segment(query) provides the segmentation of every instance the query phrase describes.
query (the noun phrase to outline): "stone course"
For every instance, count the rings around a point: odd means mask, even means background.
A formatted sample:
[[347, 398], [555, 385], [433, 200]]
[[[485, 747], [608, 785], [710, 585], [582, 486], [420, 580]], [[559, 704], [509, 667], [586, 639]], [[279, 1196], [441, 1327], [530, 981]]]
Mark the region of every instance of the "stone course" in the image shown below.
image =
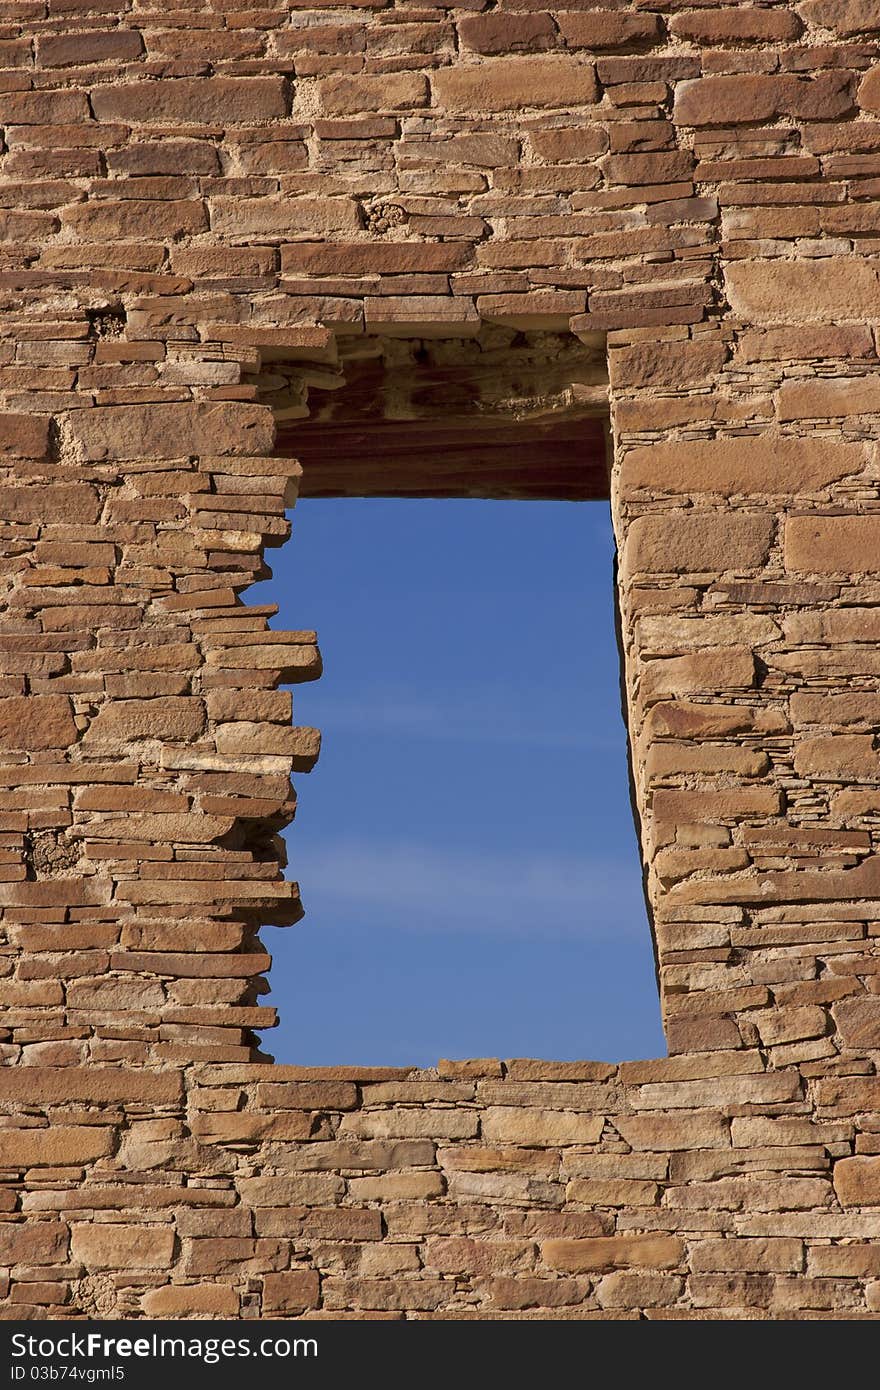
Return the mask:
[[[197, 0], [189, 9], [11, 0], [0, 15], [0, 490], [0, 1317], [877, 1319], [880, 1311], [880, 660], [876, 648], [880, 599], [880, 8], [871, 0], [732, 5], [635, 0], [557, 11], [522, 0], [329, 4]], [[535, 419], [555, 495], [596, 495], [558, 467], [555, 427], [610, 415], [610, 479], [633, 780], [670, 1056], [632, 1063], [469, 1060], [426, 1069], [274, 1067], [256, 1039], [270, 1025], [260, 925], [293, 925], [303, 912], [279, 836], [296, 809], [289, 778], [316, 763], [318, 732], [294, 726], [288, 686], [321, 675], [315, 632], [269, 629], [274, 610], [242, 598], [287, 534], [308, 451], [325, 417], [343, 422], [366, 361], [390, 361], [401, 338], [429, 373], [464, 369], [472, 410], [507, 428]], [[489, 473], [462, 411], [446, 491], [535, 496], [542, 479]], [[495, 355], [528, 367], [529, 388], [491, 393]], [[357, 491], [357, 448], [334, 487]], [[412, 432], [416, 442], [443, 427], [438, 412]], [[358, 446], [377, 477], [367, 428]]]

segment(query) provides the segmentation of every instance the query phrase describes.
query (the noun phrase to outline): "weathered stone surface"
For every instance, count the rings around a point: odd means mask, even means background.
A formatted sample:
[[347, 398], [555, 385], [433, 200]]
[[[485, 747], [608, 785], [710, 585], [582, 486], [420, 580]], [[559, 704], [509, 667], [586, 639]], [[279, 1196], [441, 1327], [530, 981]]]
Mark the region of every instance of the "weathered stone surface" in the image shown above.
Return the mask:
[[819, 738], [805, 739], [799, 742], [794, 759], [795, 769], [800, 775], [835, 781], [871, 780], [880, 778], [880, 753], [874, 747], [874, 741], [871, 735], [850, 734]]
[[266, 1275], [263, 1282], [264, 1298], [264, 1305], [267, 1312], [282, 1311], [286, 1313], [298, 1313], [318, 1305], [319, 1297], [319, 1279], [316, 1271], [305, 1270]]
[[789, 517], [785, 525], [784, 548], [786, 568], [792, 571], [825, 574], [880, 573], [880, 517], [852, 515], [832, 516], [817, 514]]
[[678, 37], [698, 44], [737, 43], [745, 41], [768, 42], [790, 40], [798, 37], [802, 27], [799, 16], [780, 7], [772, 10], [746, 5], [735, 9], [711, 8], [704, 10], [693, 10], [671, 16], [669, 28]]
[[684, 1243], [677, 1238], [658, 1235], [634, 1235], [580, 1240], [554, 1240], [543, 1242], [542, 1257], [550, 1268], [568, 1272], [603, 1271], [625, 1268], [658, 1269], [673, 1268], [680, 1264], [684, 1253]]
[[26, 697], [0, 698], [0, 746], [7, 748], [21, 748], [31, 751], [66, 748], [76, 741], [77, 732], [70, 700], [64, 695], [33, 695]]
[[171, 1318], [201, 1318], [206, 1317], [233, 1318], [238, 1316], [240, 1303], [238, 1295], [231, 1289], [217, 1284], [201, 1284], [169, 1285], [151, 1290], [143, 1296], [143, 1310], [147, 1317], [156, 1319]]
[[880, 408], [880, 382], [875, 375], [829, 378], [817, 377], [783, 383], [778, 394], [778, 413], [782, 421], [795, 421], [811, 418], [827, 418], [857, 416], [878, 412]]
[[730, 264], [725, 270], [726, 291], [734, 312], [749, 323], [787, 323], [852, 320], [857, 321], [880, 311], [880, 274], [875, 266], [856, 257], [831, 257], [823, 259], [821, 276], [816, 274], [814, 266], [807, 262], [787, 261], [741, 261]]
[[103, 705], [89, 727], [86, 737], [87, 743], [105, 743], [113, 745], [120, 741], [146, 739], [191, 740], [201, 732], [205, 723], [204, 707], [201, 700], [185, 697], [167, 697], [147, 700], [131, 699], [111, 702]]
[[454, 113], [469, 112], [478, 109], [493, 111], [515, 110], [524, 107], [560, 107], [564, 109], [591, 103], [598, 95], [594, 66], [574, 58], [554, 55], [545, 57], [490, 59], [474, 66], [459, 65], [437, 71], [431, 79], [434, 104]]
[[[880, 4], [875, 0], [806, 0], [798, 7], [804, 18], [813, 23], [842, 35], [848, 36], [880, 29]], [[860, 105], [864, 104], [860, 92]]]
[[133, 459], [156, 456], [170, 459], [199, 454], [241, 454], [269, 452], [274, 440], [274, 426], [270, 412], [264, 408], [247, 404], [198, 402], [200, 403], [145, 406], [111, 406], [74, 413], [71, 421], [74, 434], [87, 459]]
[[620, 483], [625, 493], [640, 489], [674, 493], [717, 493], [725, 497], [754, 494], [788, 494], [819, 490], [846, 476], [860, 472], [866, 461], [862, 445], [765, 435], [683, 442], [664, 446], [651, 445], [629, 451], [624, 457]]
[[856, 1049], [876, 1049], [880, 1044], [880, 997], [873, 997], [844, 1000], [837, 1003], [832, 1010], [837, 1028], [844, 1046]]
[[833, 120], [853, 109], [850, 74], [829, 72], [813, 77], [788, 75], [768, 76], [758, 75], [712, 76], [680, 83], [677, 87], [674, 114], [677, 123], [687, 126], [724, 125], [744, 121], [768, 121], [780, 116], [817, 120]]
[[699, 692], [725, 691], [734, 688], [748, 689], [754, 685], [756, 676], [754, 655], [751, 650], [741, 647], [719, 647], [700, 652], [645, 663], [640, 681], [640, 694], [646, 705], [656, 700]]
[[149, 842], [179, 842], [191, 844], [204, 844], [212, 842], [227, 834], [232, 828], [233, 818], [199, 814], [149, 813], [144, 812], [134, 820], [126, 816], [109, 819], [97, 819], [90, 822], [86, 831], [77, 832], [99, 839], [119, 839]]
[[603, 1127], [603, 1117], [566, 1112], [523, 1109], [516, 1107], [490, 1107], [485, 1113], [482, 1124], [482, 1136], [490, 1142], [533, 1144], [570, 1143], [595, 1143]]
[[843, 1207], [880, 1206], [880, 1156], [841, 1158], [836, 1162], [833, 1169], [834, 1187], [837, 1197]]
[[624, 572], [628, 575], [639, 573], [694, 573], [709, 570], [749, 570], [757, 568], [766, 559], [773, 533], [773, 522], [770, 516], [760, 513], [743, 514], [715, 512], [695, 513], [683, 512], [661, 517], [640, 517], [631, 524], [623, 554]]
[[105, 1126], [60, 1125], [44, 1131], [38, 1128], [8, 1129], [0, 1131], [0, 1166], [10, 1168], [26, 1168], [35, 1166], [54, 1167], [69, 1164], [82, 1164], [110, 1153], [113, 1137], [111, 1130]]
[[206, 123], [250, 122], [285, 116], [288, 112], [287, 83], [280, 77], [205, 78], [137, 81], [122, 85], [97, 88], [93, 96], [92, 106], [97, 121], [113, 121]]
[[[0, 47], [2, 322], [0, 694], [0, 1303], [21, 1320], [130, 1318], [679, 1320], [877, 1317], [880, 1310], [878, 1131], [880, 609], [877, 478], [880, 91], [875, 0], [585, 8], [420, 8], [409, 0], [282, 14], [248, 5], [184, 12], [23, 1], [4, 10]], [[270, 961], [257, 930], [302, 915], [279, 836], [296, 809], [288, 776], [315, 763], [318, 731], [293, 726], [289, 685], [321, 675], [316, 633], [271, 629], [272, 606], [247, 600], [300, 488], [319, 493], [609, 499], [621, 558], [617, 597], [632, 775], [670, 1057], [623, 1063], [479, 1058], [426, 1068], [274, 1067], [259, 1049], [276, 1010], [260, 1006]], [[524, 625], [522, 659], [541, 663], [544, 636]], [[380, 613], [372, 643], [380, 663], [395, 636]]]
[[174, 1233], [170, 1225], [127, 1224], [95, 1222], [91, 1224], [75, 1223], [71, 1229], [71, 1257], [91, 1271], [112, 1270], [144, 1270], [169, 1268], [173, 1261]]
[[66, 1257], [69, 1233], [67, 1225], [57, 1221], [43, 1220], [26, 1222], [2, 1220], [0, 1224], [0, 1258], [5, 1266], [20, 1264], [49, 1266], [53, 1262], [63, 1263]]

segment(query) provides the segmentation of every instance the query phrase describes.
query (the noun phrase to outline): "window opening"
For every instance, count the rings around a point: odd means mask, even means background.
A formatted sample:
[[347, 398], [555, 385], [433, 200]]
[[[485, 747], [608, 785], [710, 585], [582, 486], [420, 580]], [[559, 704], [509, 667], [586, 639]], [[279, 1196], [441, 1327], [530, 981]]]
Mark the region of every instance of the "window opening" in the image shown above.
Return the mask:
[[613, 539], [607, 502], [569, 503], [608, 497], [604, 351], [564, 335], [484, 329], [477, 341], [342, 340], [345, 385], [335, 392], [312, 384], [309, 419], [283, 428], [282, 450], [300, 458], [304, 471], [292, 540], [273, 556], [274, 578], [259, 597], [280, 603], [282, 625], [317, 625], [325, 660], [321, 683], [295, 688], [295, 722], [321, 726], [325, 744], [314, 775], [296, 778], [299, 814], [287, 833], [290, 876], [300, 881], [307, 916], [294, 930], [263, 929], [274, 958], [270, 984], [282, 1022], [263, 1042], [280, 1062], [431, 1066], [442, 1056], [634, 1057], [664, 1051], [629, 789], [614, 618]]

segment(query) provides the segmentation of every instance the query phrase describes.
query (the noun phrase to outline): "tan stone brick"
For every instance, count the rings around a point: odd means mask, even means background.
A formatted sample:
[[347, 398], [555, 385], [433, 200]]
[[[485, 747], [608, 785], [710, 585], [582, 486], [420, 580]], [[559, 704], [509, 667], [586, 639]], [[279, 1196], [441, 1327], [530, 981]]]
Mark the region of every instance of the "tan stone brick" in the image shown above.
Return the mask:
[[422, 1277], [388, 1279], [344, 1278], [329, 1276], [324, 1279], [325, 1308], [329, 1310], [342, 1309], [355, 1309], [359, 1317], [362, 1311], [405, 1310], [415, 1312], [436, 1310], [449, 1297], [449, 1282], [441, 1279]]
[[144, 739], [193, 739], [203, 730], [205, 720], [204, 707], [202, 700], [186, 697], [166, 697], [159, 699], [133, 699], [113, 701], [104, 704], [90, 724], [86, 736], [87, 742], [114, 743], [119, 740]]
[[523, 1263], [524, 1259], [531, 1254], [532, 1246], [523, 1242], [474, 1239], [461, 1236], [430, 1238], [425, 1247], [424, 1261], [426, 1269], [446, 1273], [470, 1275], [507, 1271]]
[[539, 14], [532, 15], [498, 14], [469, 15], [459, 19], [457, 27], [462, 46], [467, 50], [484, 54], [507, 53], [526, 50], [533, 52], [540, 49], [554, 46], [556, 31], [549, 14]]
[[179, 792], [155, 791], [147, 788], [103, 786], [84, 787], [76, 793], [74, 803], [77, 810], [144, 812], [185, 812], [189, 806], [189, 798]]
[[36, 488], [21, 486], [0, 487], [0, 506], [4, 520], [31, 523], [38, 519], [42, 523], [64, 522], [70, 524], [96, 522], [101, 508], [100, 498], [93, 486], [83, 483], [58, 483], [49, 488], [42, 487]]
[[648, 1084], [633, 1089], [630, 1098], [631, 1104], [637, 1109], [657, 1110], [688, 1109], [704, 1106], [719, 1107], [727, 1105], [757, 1104], [798, 1099], [801, 1089], [801, 1078], [793, 1068], [784, 1071], [750, 1076], [717, 1078], [706, 1081], [688, 1081]]
[[623, 1178], [577, 1178], [568, 1183], [566, 1190], [566, 1200], [591, 1206], [608, 1207], [650, 1207], [656, 1205], [659, 1191], [656, 1182]]
[[820, 1106], [832, 1108], [839, 1114], [849, 1115], [864, 1111], [872, 1111], [880, 1109], [880, 1078], [872, 1077], [842, 1076], [838, 1078], [820, 1078], [815, 1084], [817, 1101]]
[[482, 1137], [492, 1143], [507, 1143], [548, 1147], [558, 1144], [590, 1144], [598, 1142], [604, 1125], [604, 1117], [558, 1110], [540, 1110], [514, 1106], [488, 1107], [483, 1113], [481, 1127]]
[[190, 404], [161, 404], [101, 407], [72, 413], [71, 422], [74, 434], [88, 460], [108, 459], [171, 458], [204, 454], [259, 454], [271, 451], [275, 432], [271, 414], [266, 408], [249, 404], [218, 402], [199, 402]]
[[[880, 112], [880, 66], [875, 66], [866, 73], [860, 84], [858, 92], [858, 104], [862, 109], [875, 113]], [[863, 7], [860, 19], [855, 18], [855, 6], [845, 1], [841, 8], [843, 12], [838, 22], [845, 32], [853, 32], [851, 27], [855, 23], [861, 28], [871, 29], [880, 27], [880, 19], [877, 14], [875, 4], [868, 0], [867, 7]], [[838, 27], [835, 23], [830, 27]]]
[[92, 106], [97, 121], [121, 121], [139, 124], [155, 122], [218, 123], [225, 126], [228, 122], [261, 120], [287, 116], [289, 109], [289, 98], [286, 81], [279, 76], [258, 77], [164, 78], [97, 87], [93, 93]]
[[56, 1104], [60, 1102], [104, 1105], [127, 1102], [152, 1106], [172, 1104], [180, 1100], [182, 1093], [182, 1076], [177, 1072], [108, 1067], [65, 1067], [52, 1068], [37, 1067], [19, 1068], [0, 1067], [0, 1099], [6, 1102], [28, 1101], [38, 1094], [43, 1103]]
[[690, 1254], [691, 1267], [696, 1272], [800, 1272], [804, 1266], [804, 1247], [802, 1241], [790, 1238], [770, 1239], [734, 1238], [701, 1240], [693, 1245]]
[[803, 26], [798, 15], [781, 8], [771, 10], [748, 5], [733, 9], [719, 8], [692, 10], [671, 16], [669, 26], [674, 36], [698, 44], [712, 46], [718, 44], [748, 42], [770, 43], [795, 39], [800, 35]]
[[522, 107], [559, 107], [564, 109], [589, 104], [597, 99], [598, 92], [594, 66], [571, 57], [552, 55], [489, 59], [478, 65], [459, 64], [433, 72], [431, 79], [434, 104], [451, 113], [468, 113], [475, 110], [496, 111], [516, 110]]
[[718, 1112], [707, 1109], [688, 1112], [678, 1112], [673, 1115], [614, 1115], [613, 1123], [624, 1139], [635, 1151], [726, 1147], [730, 1143], [728, 1123]]
[[664, 573], [754, 569], [764, 563], [770, 547], [773, 531], [772, 518], [765, 513], [701, 512], [682, 511], [660, 517], [639, 517], [630, 525], [624, 546], [622, 571], [625, 578], [638, 573]]
[[118, 61], [124, 62], [138, 58], [143, 54], [144, 47], [142, 37], [136, 30], [105, 30], [77, 34], [41, 35], [37, 42], [37, 61], [39, 66], [48, 68]]
[[836, 1245], [814, 1245], [809, 1248], [808, 1261], [809, 1273], [814, 1276], [827, 1277], [868, 1277], [880, 1275], [880, 1244], [848, 1243]]
[[300, 243], [281, 247], [281, 269], [284, 274], [341, 275], [358, 275], [448, 272], [463, 269], [470, 259], [467, 246], [457, 242], [433, 242], [355, 243]]
[[654, 38], [658, 32], [658, 17], [653, 14], [640, 15], [607, 9], [593, 8], [581, 10], [565, 10], [556, 15], [557, 22], [569, 48], [585, 47], [591, 50], [620, 47], [624, 45]]
[[788, 726], [784, 715], [773, 709], [754, 709], [747, 706], [700, 703], [679, 700], [655, 704], [648, 712], [644, 727], [646, 734], [652, 737], [667, 736], [684, 739], [718, 738], [738, 734], [786, 732]]
[[785, 525], [784, 541], [785, 563], [788, 570], [824, 574], [880, 573], [880, 515], [859, 516], [851, 515], [832, 516], [816, 514], [789, 517]]
[[777, 395], [777, 412], [782, 422], [799, 421], [807, 419], [857, 416], [880, 412], [880, 383], [874, 375], [852, 377], [824, 378], [820, 377], [789, 381], [782, 384]]
[[119, 201], [103, 200], [88, 204], [74, 204], [63, 210], [62, 217], [64, 223], [83, 239], [112, 241], [141, 234], [159, 239], [174, 238], [187, 234], [197, 233], [206, 229], [207, 219], [203, 203], [193, 200], [179, 200], [161, 201], [128, 199]]
[[797, 1040], [823, 1036], [828, 1030], [828, 1017], [825, 1010], [816, 1006], [805, 1005], [798, 1007], [776, 1008], [772, 1010], [757, 1012], [751, 1016], [765, 1046], [772, 1046]]
[[859, 1156], [839, 1159], [834, 1165], [833, 1172], [834, 1190], [842, 1207], [880, 1206], [880, 1156]]
[[[849, 608], [791, 614], [784, 621], [785, 638], [792, 643], [818, 643], [837, 645], [853, 642], [880, 642], [880, 612], [873, 608]], [[829, 717], [826, 722], [837, 722], [831, 715], [832, 711], [850, 715], [843, 722], [852, 722], [852, 704], [856, 698], [863, 698], [865, 709], [872, 709], [870, 696], [865, 697], [860, 693], [859, 697], [847, 696], [828, 696], [824, 708]], [[792, 709], [804, 707], [803, 702], [810, 699], [816, 701], [820, 696], [805, 696], [798, 692], [792, 696]], [[845, 704], [849, 700], [850, 708]]]
[[75, 1224], [71, 1228], [71, 1258], [85, 1266], [88, 1271], [113, 1270], [162, 1269], [170, 1267], [173, 1262], [174, 1232], [170, 1225], [103, 1223]]
[[63, 1263], [66, 1257], [68, 1241], [68, 1226], [58, 1221], [29, 1219], [27, 1224], [11, 1220], [0, 1220], [0, 1263], [6, 1266], [21, 1264], [34, 1265], [49, 1265], [55, 1262]]
[[550, 1309], [583, 1303], [586, 1297], [588, 1288], [587, 1281], [583, 1280], [559, 1278], [551, 1279], [527, 1276], [523, 1277], [499, 1277], [492, 1279], [489, 1285], [491, 1307], [498, 1309], [523, 1310], [533, 1308]]
[[660, 789], [653, 792], [652, 806], [655, 817], [660, 821], [714, 824], [721, 820], [778, 815], [782, 808], [781, 793], [770, 787], [740, 787], [731, 789], [676, 791]]
[[216, 197], [212, 203], [211, 226], [219, 233], [237, 236], [266, 236], [278, 238], [302, 237], [310, 234], [318, 240], [359, 230], [358, 205], [349, 197], [306, 197], [288, 198], [268, 196], [245, 199], [234, 197]]
[[620, 1235], [593, 1239], [547, 1240], [541, 1246], [542, 1259], [549, 1268], [569, 1272], [603, 1271], [634, 1268], [645, 1269], [675, 1268], [682, 1262], [685, 1252], [684, 1243], [676, 1237], [660, 1235]]
[[317, 1271], [307, 1269], [301, 1269], [265, 1275], [263, 1282], [263, 1312], [277, 1312], [298, 1313], [318, 1306], [320, 1281]]
[[[880, 311], [880, 275], [873, 265], [856, 257], [830, 256], [823, 259], [821, 276], [816, 275], [814, 265], [807, 261], [771, 260], [744, 260], [733, 262], [725, 268], [725, 283], [728, 298], [735, 313], [750, 323], [779, 323], [861, 321], [865, 315]], [[742, 79], [713, 79], [736, 82]]]
[[295, 1176], [242, 1178], [238, 1180], [237, 1186], [243, 1200], [247, 1205], [255, 1207], [308, 1206], [322, 1206], [339, 1199], [345, 1189], [341, 1179], [334, 1175], [308, 1174]]
[[418, 109], [428, 104], [428, 84], [423, 74], [408, 72], [387, 72], [379, 76], [337, 75], [323, 79], [320, 84], [321, 110], [332, 115], [347, 115], [379, 111], [394, 111], [404, 109]]
[[609, 1086], [588, 1081], [519, 1081], [509, 1077], [500, 1082], [485, 1080], [480, 1083], [477, 1090], [479, 1100], [489, 1106], [514, 1107], [518, 1106], [546, 1108], [547, 1110], [588, 1111], [604, 1110], [612, 1100], [612, 1093]]
[[[698, 339], [694, 341], [645, 343], [611, 352], [609, 358], [611, 381], [615, 388], [693, 385], [714, 378], [723, 366], [727, 353], [726, 345], [719, 341]], [[622, 174], [629, 171], [619, 168], [622, 159], [648, 158], [648, 156], [616, 156], [607, 161]], [[686, 455], [689, 446], [684, 442], [676, 448]], [[646, 453], [648, 450], [636, 450], [626, 456], [628, 461], [634, 453]], [[652, 451], [655, 455], [663, 450], [654, 445]], [[656, 467], [661, 467], [659, 459], [655, 459]], [[669, 470], [673, 477], [678, 476], [674, 470]], [[655, 182], [653, 177], [644, 182]]]
[[0, 698], [0, 747], [27, 750], [63, 749], [75, 742], [77, 735], [70, 700], [64, 695], [32, 695], [25, 697]]
[[596, 1288], [596, 1296], [602, 1308], [646, 1308], [670, 1305], [676, 1302], [682, 1290], [682, 1280], [670, 1275], [644, 1274], [626, 1271], [617, 1271], [602, 1277]]
[[234, 822], [232, 817], [220, 817], [200, 814], [152, 813], [143, 812], [135, 818], [129, 816], [99, 820], [90, 820], [86, 826], [78, 829], [77, 833], [92, 839], [106, 839], [145, 842], [203, 844], [210, 843], [228, 834]]
[[674, 111], [675, 124], [686, 126], [727, 125], [742, 122], [747, 112], [749, 121], [767, 121], [781, 115], [809, 120], [832, 120], [850, 111], [853, 106], [850, 75], [846, 73], [825, 72], [815, 77], [784, 74], [776, 76], [741, 74], [734, 76], [710, 76], [677, 84]]
[[312, 1128], [311, 1117], [305, 1113], [296, 1112], [279, 1115], [264, 1115], [241, 1112], [204, 1114], [194, 1118], [191, 1127], [192, 1134], [206, 1144], [223, 1144], [288, 1142], [309, 1139]]
[[629, 450], [622, 459], [621, 486], [625, 495], [640, 489], [678, 493], [716, 493], [728, 497], [739, 494], [791, 494], [817, 490], [865, 468], [866, 455], [862, 445], [822, 439], [811, 440], [766, 434], [652, 445]]
[[[880, 28], [880, 0], [805, 0], [798, 8], [806, 20], [845, 36], [872, 31]], [[874, 74], [873, 68], [868, 76]]]
[[756, 679], [755, 656], [749, 648], [731, 646], [716, 648], [672, 658], [649, 661], [642, 666], [638, 686], [640, 699], [646, 704], [674, 695], [679, 696], [693, 693], [735, 689], [752, 689]]
[[477, 1111], [441, 1109], [396, 1107], [392, 1109], [351, 1113], [344, 1115], [339, 1127], [339, 1135], [369, 1138], [471, 1138], [476, 1136], [478, 1125]]
[[47, 455], [49, 444], [49, 417], [0, 412], [0, 455], [7, 454], [16, 457], [42, 459]]
[[0, 1130], [0, 1167], [26, 1168], [34, 1166], [51, 1167], [68, 1164], [83, 1164], [110, 1153], [113, 1143], [113, 1130], [108, 1126], [53, 1125], [49, 1128], [12, 1128]]
[[88, 101], [84, 91], [72, 90], [4, 92], [0, 96], [0, 123], [7, 125], [63, 126], [67, 124], [85, 123], [89, 120]]
[[443, 1195], [446, 1187], [440, 1174], [431, 1172], [387, 1173], [376, 1177], [349, 1178], [348, 1183], [350, 1194], [360, 1201], [426, 1201]]
[[150, 1290], [143, 1295], [143, 1312], [150, 1318], [200, 1318], [204, 1317], [237, 1318], [240, 1307], [239, 1295], [232, 1289], [218, 1284], [203, 1284], [169, 1285]]
[[357, 1105], [358, 1093], [354, 1083], [343, 1081], [316, 1081], [310, 1082], [298, 1081], [266, 1082], [258, 1085], [255, 1090], [256, 1105], [261, 1109], [342, 1110], [352, 1109]]
[[725, 1308], [736, 1307], [748, 1309], [767, 1307], [772, 1300], [774, 1281], [768, 1274], [746, 1274], [718, 1275], [713, 1274], [692, 1276], [689, 1282], [690, 1295], [696, 1308]]
[[875, 749], [872, 735], [851, 734], [803, 739], [795, 747], [794, 766], [799, 775], [822, 780], [841, 781], [854, 781], [875, 780], [880, 778], [880, 753]]
[[872, 1049], [880, 1046], [880, 998], [876, 997], [843, 999], [834, 1005], [832, 1011], [843, 1046], [848, 1048], [863, 1049]]

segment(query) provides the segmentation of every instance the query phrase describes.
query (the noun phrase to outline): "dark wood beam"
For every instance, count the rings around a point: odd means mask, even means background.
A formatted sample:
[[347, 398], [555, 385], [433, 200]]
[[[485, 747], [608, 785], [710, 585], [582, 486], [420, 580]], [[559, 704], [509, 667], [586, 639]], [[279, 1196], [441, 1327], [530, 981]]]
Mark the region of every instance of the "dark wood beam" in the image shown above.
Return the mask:
[[438, 419], [353, 421], [340, 419], [304, 421], [282, 430], [278, 442], [279, 452], [297, 457], [303, 466], [301, 497], [450, 497], [582, 500], [606, 499], [609, 495], [607, 424], [594, 414], [575, 419], [568, 415], [521, 421], [466, 415]]

